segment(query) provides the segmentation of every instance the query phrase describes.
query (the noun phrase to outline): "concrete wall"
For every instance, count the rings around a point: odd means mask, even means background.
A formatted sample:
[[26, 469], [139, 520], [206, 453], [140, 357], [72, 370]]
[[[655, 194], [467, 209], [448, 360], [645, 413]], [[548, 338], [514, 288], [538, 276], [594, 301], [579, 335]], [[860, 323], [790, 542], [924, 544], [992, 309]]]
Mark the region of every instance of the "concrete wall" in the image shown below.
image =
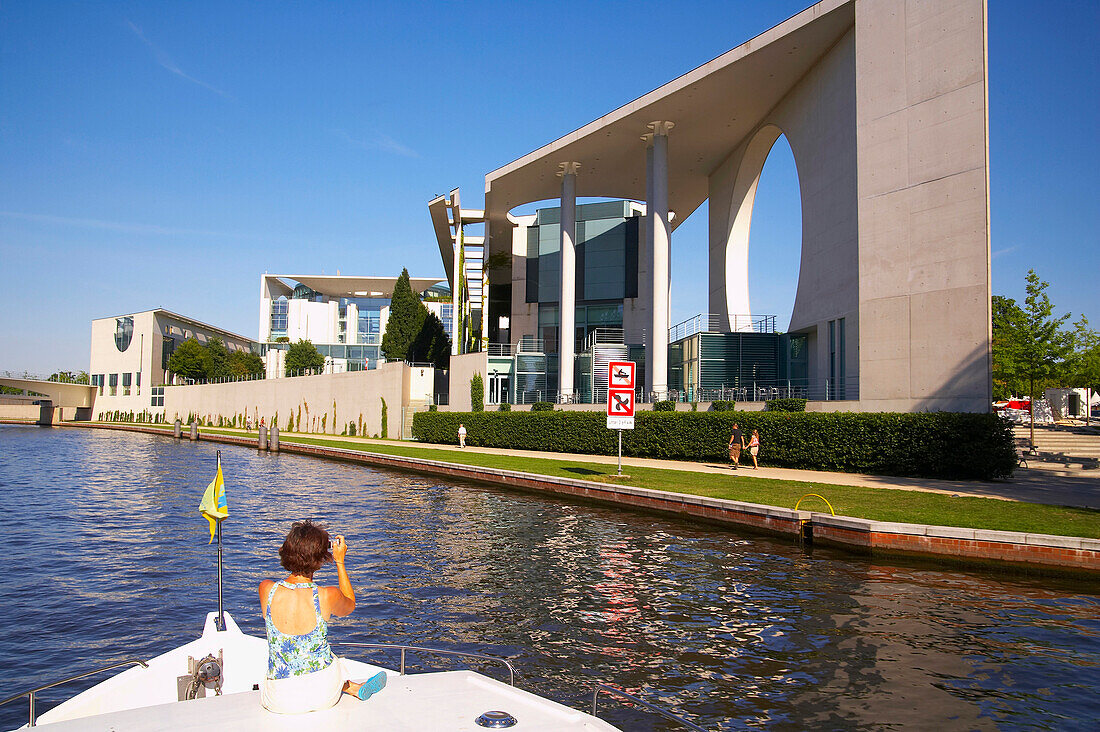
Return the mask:
[[31, 404], [0, 404], [0, 419], [23, 420], [38, 420], [40, 416], [40, 406]]
[[991, 398], [987, 103], [986, 9], [984, 0], [859, 0], [856, 4], [856, 109], [858, 174], [860, 353], [861, 398], [870, 410], [944, 410], [989, 411]]
[[402, 410], [411, 400], [421, 402], [430, 399], [434, 374], [431, 368], [411, 367], [401, 363], [388, 363], [375, 370], [244, 382], [165, 387], [165, 415], [169, 423], [176, 418], [185, 419], [190, 412], [216, 422], [218, 416], [225, 418], [250, 416], [255, 424], [261, 416], [269, 426], [276, 420], [281, 430], [285, 430], [290, 414], [294, 414], [295, 430], [340, 434], [349, 422], [355, 422], [358, 433], [360, 418], [366, 435], [382, 434], [382, 398], [386, 403], [390, 438], [400, 437]]
[[785, 135], [793, 152], [799, 179], [803, 228], [798, 286], [789, 326], [780, 322], [780, 329], [811, 334], [810, 380], [816, 384], [829, 376], [828, 320], [846, 319], [846, 374], [850, 385], [859, 384], [858, 330], [859, 326], [856, 185], [856, 159], [855, 36], [850, 31], [821, 59], [710, 177], [709, 268], [710, 312], [724, 316], [750, 314], [748, 257], [767, 258], [769, 252], [751, 246], [751, 219], [758, 181], [769, 154], [780, 133]]
[[449, 406], [452, 411], [471, 411], [470, 381], [474, 373], [481, 373], [484, 382], [488, 369], [488, 355], [484, 352], [451, 356], [449, 367]]

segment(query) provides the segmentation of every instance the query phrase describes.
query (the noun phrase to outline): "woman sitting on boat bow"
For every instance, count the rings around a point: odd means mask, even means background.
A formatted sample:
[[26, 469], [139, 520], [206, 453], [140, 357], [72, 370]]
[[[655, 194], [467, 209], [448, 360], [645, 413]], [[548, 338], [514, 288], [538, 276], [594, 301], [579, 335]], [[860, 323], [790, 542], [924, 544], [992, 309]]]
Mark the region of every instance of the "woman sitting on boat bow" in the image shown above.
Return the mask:
[[[281, 565], [291, 574], [283, 581], [266, 580], [259, 585], [259, 596], [266, 627], [269, 650], [268, 671], [262, 688], [262, 703], [267, 710], [280, 713], [303, 713], [333, 707], [344, 692], [365, 700], [385, 686], [387, 676], [383, 671], [361, 684], [350, 681], [339, 658], [335, 657], [327, 639], [327, 620], [332, 616], [345, 617], [356, 608], [354, 591], [345, 567], [345, 558], [348, 548], [343, 536], [338, 535], [334, 544], [325, 529], [308, 521], [294, 522], [279, 552]], [[336, 563], [339, 587], [320, 587], [312, 581], [314, 573], [330, 560]]]

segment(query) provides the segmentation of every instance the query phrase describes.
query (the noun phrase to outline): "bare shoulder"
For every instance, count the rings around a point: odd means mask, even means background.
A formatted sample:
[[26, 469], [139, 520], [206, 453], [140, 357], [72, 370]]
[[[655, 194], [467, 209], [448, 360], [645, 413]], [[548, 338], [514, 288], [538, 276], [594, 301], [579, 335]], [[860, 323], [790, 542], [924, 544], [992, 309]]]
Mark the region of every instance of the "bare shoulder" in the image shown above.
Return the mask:
[[268, 579], [261, 582], [258, 589], [258, 592], [260, 599], [261, 608], [266, 608], [267, 596], [275, 582], [276, 581]]

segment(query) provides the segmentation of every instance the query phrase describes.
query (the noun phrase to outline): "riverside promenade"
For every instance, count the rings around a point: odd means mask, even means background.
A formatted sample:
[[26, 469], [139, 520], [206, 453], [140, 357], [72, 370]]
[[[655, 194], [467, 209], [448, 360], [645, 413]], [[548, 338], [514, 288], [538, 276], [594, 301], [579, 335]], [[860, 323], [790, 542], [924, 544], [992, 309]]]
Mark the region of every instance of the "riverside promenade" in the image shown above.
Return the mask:
[[[905, 556], [972, 565], [1100, 577], [1100, 516], [1095, 509], [1058, 505], [1057, 495], [1069, 496], [1078, 506], [1093, 502], [1096, 479], [1052, 474], [1062, 493], [1043, 488], [1043, 480], [1000, 483], [937, 481], [743, 467], [735, 472], [720, 464], [625, 458], [623, 478], [615, 477], [615, 457], [448, 446], [354, 437], [295, 433], [281, 436], [281, 451], [543, 493], [551, 493], [639, 510], [648, 510], [750, 529], [867, 554]], [[197, 439], [257, 448], [255, 430], [201, 428]], [[63, 426], [142, 432], [172, 438], [172, 430], [164, 426], [96, 423], [67, 423]], [[801, 511], [795, 502], [819, 492], [831, 498], [838, 511], [826, 513], [816, 497]], [[1041, 497], [1048, 505], [1028, 499], [1033, 495]]]
[[[1020, 468], [1009, 481], [959, 481], [922, 478], [912, 478], [768, 467], [752, 468], [751, 459], [746, 455], [742, 458], [750, 463], [733, 471], [728, 464], [629, 457], [621, 458], [625, 474], [632, 467], [652, 468], [708, 474], [733, 474], [739, 476], [817, 484], [854, 486], [989, 498], [1053, 505], [1100, 509], [1100, 470], [1067, 470], [1060, 467], [1050, 469], [1034, 459], [1027, 468]], [[334, 437], [338, 439], [371, 444], [385, 444], [468, 453], [582, 462], [613, 466], [617, 464], [617, 456], [547, 452], [466, 446], [414, 443], [408, 441], [368, 439], [351, 437]]]

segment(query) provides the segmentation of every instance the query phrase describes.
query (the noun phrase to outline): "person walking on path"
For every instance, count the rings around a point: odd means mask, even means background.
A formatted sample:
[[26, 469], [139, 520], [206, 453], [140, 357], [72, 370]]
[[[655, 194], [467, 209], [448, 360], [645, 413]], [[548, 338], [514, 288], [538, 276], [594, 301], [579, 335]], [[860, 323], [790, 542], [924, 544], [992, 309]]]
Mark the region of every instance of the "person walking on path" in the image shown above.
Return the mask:
[[744, 437], [737, 423], [734, 423], [731, 437], [729, 443], [729, 457], [731, 464], [731, 469], [736, 470], [738, 466], [742, 449], [744, 446]]
[[466, 447], [465, 443], [467, 432], [466, 427], [465, 429], [464, 424], [460, 423], [458, 430], [458, 435], [459, 447], [462, 448]]
[[757, 457], [759, 452], [760, 440], [758, 430], [753, 429], [748, 445], [748, 452], [752, 459], [754, 469], [759, 469]]

